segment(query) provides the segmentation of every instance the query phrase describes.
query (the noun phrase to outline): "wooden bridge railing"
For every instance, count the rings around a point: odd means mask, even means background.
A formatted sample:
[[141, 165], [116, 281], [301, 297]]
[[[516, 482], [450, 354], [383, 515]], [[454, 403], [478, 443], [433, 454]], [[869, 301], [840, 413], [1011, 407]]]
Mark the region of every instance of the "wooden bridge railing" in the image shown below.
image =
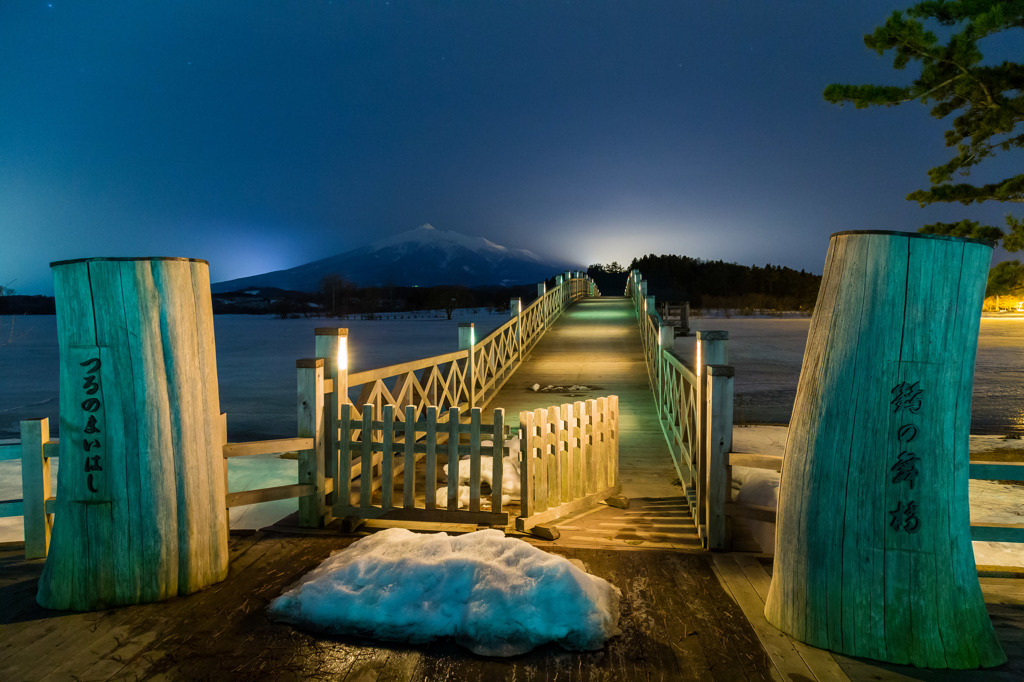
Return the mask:
[[632, 300], [637, 316], [649, 378], [663, 432], [702, 541], [709, 549], [724, 549], [730, 545], [725, 518], [730, 483], [724, 457], [731, 448], [733, 413], [733, 368], [727, 364], [727, 331], [698, 332], [696, 368], [690, 370], [674, 353], [674, 323], [664, 324], [656, 308], [654, 297], [647, 294], [647, 284], [638, 270], [633, 270], [627, 279], [626, 294]]
[[[298, 437], [247, 442], [227, 443], [222, 415], [222, 430], [225, 480], [228, 460], [233, 457], [298, 452], [299, 480], [294, 484], [226, 493], [226, 508], [299, 497], [300, 523], [313, 526], [324, 524], [333, 500], [337, 473], [340, 405], [347, 404], [359, 414], [368, 405], [375, 421], [380, 422], [385, 406], [392, 406], [399, 422], [404, 419], [410, 406], [417, 421], [429, 405], [438, 408], [438, 421], [444, 423], [456, 410], [461, 421], [475, 407], [484, 407], [518, 367], [523, 358], [570, 304], [584, 297], [600, 295], [593, 281], [579, 273], [567, 272], [556, 277], [556, 284], [549, 291], [544, 283], [538, 284], [538, 297], [524, 309], [519, 298], [511, 302], [511, 319], [480, 341], [475, 341], [472, 325], [460, 325], [460, 350], [450, 353], [376, 369], [352, 373], [347, 372], [347, 329], [319, 329], [316, 338], [316, 358], [297, 361], [298, 387]], [[0, 461], [21, 459], [23, 499], [0, 500], [0, 517], [24, 516], [26, 558], [43, 558], [47, 555], [55, 500], [50, 489], [50, 459], [58, 456], [59, 440], [50, 438], [47, 418], [21, 421], [21, 441], [0, 444]], [[380, 486], [380, 461], [376, 461], [375, 485]]]
[[[723, 331], [697, 332], [697, 370], [690, 369], [674, 355], [671, 326], [664, 325], [655, 308], [654, 297], [647, 295], [647, 283], [635, 269], [627, 281], [627, 295], [631, 297], [637, 312], [649, 375], [665, 437], [702, 537], [710, 548], [727, 547], [729, 543], [728, 517], [775, 523], [776, 508], [742, 504], [731, 501], [732, 466], [744, 466], [781, 472], [783, 457], [769, 454], [731, 452], [732, 404], [732, 368], [726, 365], [728, 333]], [[981, 480], [1024, 481], [1024, 463], [973, 461], [969, 465], [970, 479]], [[971, 536], [974, 541], [1024, 542], [1024, 524], [971, 523]], [[707, 367], [706, 382], [701, 382], [699, 372], [700, 367]]]

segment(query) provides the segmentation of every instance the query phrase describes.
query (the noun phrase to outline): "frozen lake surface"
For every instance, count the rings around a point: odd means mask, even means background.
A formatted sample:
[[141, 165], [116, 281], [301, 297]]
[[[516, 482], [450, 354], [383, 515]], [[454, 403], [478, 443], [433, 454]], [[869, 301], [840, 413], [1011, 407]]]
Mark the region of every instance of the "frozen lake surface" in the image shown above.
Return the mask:
[[[269, 316], [215, 315], [215, 324], [221, 409], [228, 414], [229, 440], [238, 441], [294, 436], [296, 426], [296, 388], [295, 359], [313, 356], [315, 327], [348, 326], [351, 371], [360, 371], [457, 350], [458, 322], [474, 322], [480, 339], [508, 319], [506, 315], [488, 313], [480, 308], [480, 312], [460, 311], [451, 319], [346, 320], [307, 319], [281, 320]], [[785, 424], [790, 420], [810, 318], [693, 318], [692, 331], [718, 329], [729, 331], [729, 359], [736, 369], [736, 423]], [[50, 417], [52, 430], [57, 428], [58, 398], [58, 360], [55, 317], [51, 316], [0, 317], [0, 438], [18, 438], [18, 420], [34, 417]], [[1024, 435], [1024, 317], [982, 318], [973, 395], [972, 434]], [[691, 336], [675, 340], [678, 354], [692, 366], [695, 338]]]
[[[312, 319], [281, 320], [268, 316], [215, 316], [215, 324], [221, 409], [228, 414], [229, 440], [238, 441], [294, 436], [296, 429], [296, 359], [313, 356], [315, 327], [348, 326], [351, 370], [359, 371], [457, 350], [458, 322], [474, 321], [479, 339], [508, 320], [507, 316], [481, 312], [459, 311], [453, 319], [338, 320]], [[690, 322], [694, 330], [722, 329], [730, 332], [730, 361], [736, 368], [737, 423], [788, 423], [792, 409], [809, 323], [809, 318], [696, 318]], [[48, 416], [56, 434], [58, 407], [58, 359], [55, 318], [51, 316], [0, 317], [0, 438], [18, 438], [19, 419]], [[1024, 318], [986, 318], [982, 319], [974, 390], [973, 433], [1024, 434]], [[230, 490], [235, 491], [295, 483], [298, 462], [271, 456], [236, 458], [229, 462]], [[295, 499], [230, 509], [232, 527], [260, 527], [280, 519], [298, 508]], [[0, 500], [21, 497], [20, 461], [0, 462]], [[997, 493], [999, 514], [1015, 522], [1021, 513], [1016, 490]], [[0, 542], [21, 539], [21, 518], [0, 519]], [[695, 339], [691, 337], [676, 339], [678, 354], [691, 363]], [[1021, 564], [1021, 551], [1015, 547], [1004, 558], [986, 558], [993, 563]], [[972, 514], [980, 501], [972, 487]], [[972, 482], [972, 486], [995, 486], [987, 482]], [[766, 452], [780, 443], [768, 442]]]
[[[230, 442], [295, 436], [296, 426], [296, 359], [314, 357], [315, 341], [314, 330], [319, 327], [348, 327], [350, 371], [361, 371], [458, 350], [458, 323], [474, 322], [479, 340], [509, 319], [507, 314], [490, 314], [484, 308], [456, 311], [452, 319], [343, 320], [319, 318], [283, 320], [270, 316], [220, 315], [214, 317], [221, 411], [228, 414], [228, 434]], [[55, 316], [0, 316], [0, 438], [18, 438], [20, 419], [50, 417], [52, 432], [57, 430], [59, 374]]]
[[[691, 322], [691, 333], [700, 330], [724, 330], [729, 332], [729, 361], [735, 368], [735, 419], [737, 423], [788, 424], [791, 414], [811, 318], [693, 318]], [[972, 433], [994, 435], [1024, 435], [1024, 317], [985, 317], [981, 320], [972, 403]], [[692, 367], [695, 337], [676, 338], [676, 351]]]

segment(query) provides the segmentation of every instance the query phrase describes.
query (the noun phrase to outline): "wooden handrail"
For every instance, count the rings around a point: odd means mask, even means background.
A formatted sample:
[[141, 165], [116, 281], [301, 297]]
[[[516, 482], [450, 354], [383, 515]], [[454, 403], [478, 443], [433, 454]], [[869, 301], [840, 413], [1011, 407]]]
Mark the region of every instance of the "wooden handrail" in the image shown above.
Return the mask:
[[223, 455], [225, 459], [233, 457], [269, 454], [279, 454], [313, 449], [314, 443], [314, 438], [286, 438], [284, 439], [274, 439], [259, 441], [228, 443], [223, 444]]
[[364, 371], [348, 374], [349, 387], [359, 385], [434, 366], [466, 358], [469, 351], [462, 350], [431, 357]]

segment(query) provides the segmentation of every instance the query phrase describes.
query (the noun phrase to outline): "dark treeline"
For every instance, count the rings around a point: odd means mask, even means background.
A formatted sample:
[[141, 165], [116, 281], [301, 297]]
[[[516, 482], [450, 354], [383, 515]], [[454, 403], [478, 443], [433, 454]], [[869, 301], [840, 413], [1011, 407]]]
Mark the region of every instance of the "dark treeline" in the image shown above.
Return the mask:
[[624, 269], [617, 264], [589, 266], [588, 272], [605, 294], [617, 294], [624, 290], [626, 277], [631, 269], [639, 269], [643, 277], [648, 283], [648, 294], [655, 296], [657, 301], [688, 302], [695, 308], [716, 308], [809, 311], [813, 309], [821, 279], [819, 275], [775, 265], [751, 266], [672, 255], [651, 255], [634, 260]]
[[[434, 310], [444, 310], [450, 319], [453, 310], [460, 308], [485, 308], [507, 312], [511, 298], [521, 298], [525, 307], [537, 296], [537, 284], [506, 287], [496, 286], [470, 288], [463, 286], [407, 287], [357, 287], [347, 283], [339, 287], [322, 287], [320, 292], [310, 293], [271, 288], [252, 288], [235, 292], [213, 294], [212, 302], [214, 314], [275, 314], [281, 317], [296, 317], [358, 315], [369, 315], [377, 313]], [[51, 296], [13, 294], [7, 288], [0, 297], [0, 315], [55, 315], [55, 299]], [[553, 278], [546, 283], [550, 289], [554, 284]]]
[[456, 308], [485, 308], [507, 312], [511, 298], [522, 298], [525, 304], [536, 297], [537, 285], [506, 287], [495, 286], [470, 288], [463, 286], [407, 287], [358, 287], [340, 278], [326, 278], [320, 290], [316, 294], [264, 288], [213, 295], [213, 309], [215, 314], [260, 314], [273, 313], [280, 317], [370, 315], [385, 313], [444, 310], [449, 318]]
[[55, 315], [55, 300], [52, 296], [6, 294], [0, 296], [0, 315], [21, 315], [25, 314], [34, 315]]

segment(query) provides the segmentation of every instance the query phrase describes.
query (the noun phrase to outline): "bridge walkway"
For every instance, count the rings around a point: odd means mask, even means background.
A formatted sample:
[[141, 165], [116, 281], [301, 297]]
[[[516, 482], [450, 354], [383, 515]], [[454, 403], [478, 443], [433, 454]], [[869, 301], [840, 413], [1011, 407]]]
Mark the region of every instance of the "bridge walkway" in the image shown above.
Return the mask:
[[562, 536], [555, 544], [570, 547], [596, 547], [625, 549], [700, 550], [701, 545], [681, 487], [672, 483], [677, 478], [658, 420], [644, 360], [640, 335], [632, 305], [628, 297], [602, 297], [581, 300], [569, 308], [529, 353], [515, 373], [487, 407], [506, 409], [506, 423], [517, 426], [520, 411], [614, 394], [619, 396], [620, 418], [620, 477], [623, 495], [632, 500], [629, 509], [621, 510], [602, 504], [595, 509], [570, 516], [554, 523]]

